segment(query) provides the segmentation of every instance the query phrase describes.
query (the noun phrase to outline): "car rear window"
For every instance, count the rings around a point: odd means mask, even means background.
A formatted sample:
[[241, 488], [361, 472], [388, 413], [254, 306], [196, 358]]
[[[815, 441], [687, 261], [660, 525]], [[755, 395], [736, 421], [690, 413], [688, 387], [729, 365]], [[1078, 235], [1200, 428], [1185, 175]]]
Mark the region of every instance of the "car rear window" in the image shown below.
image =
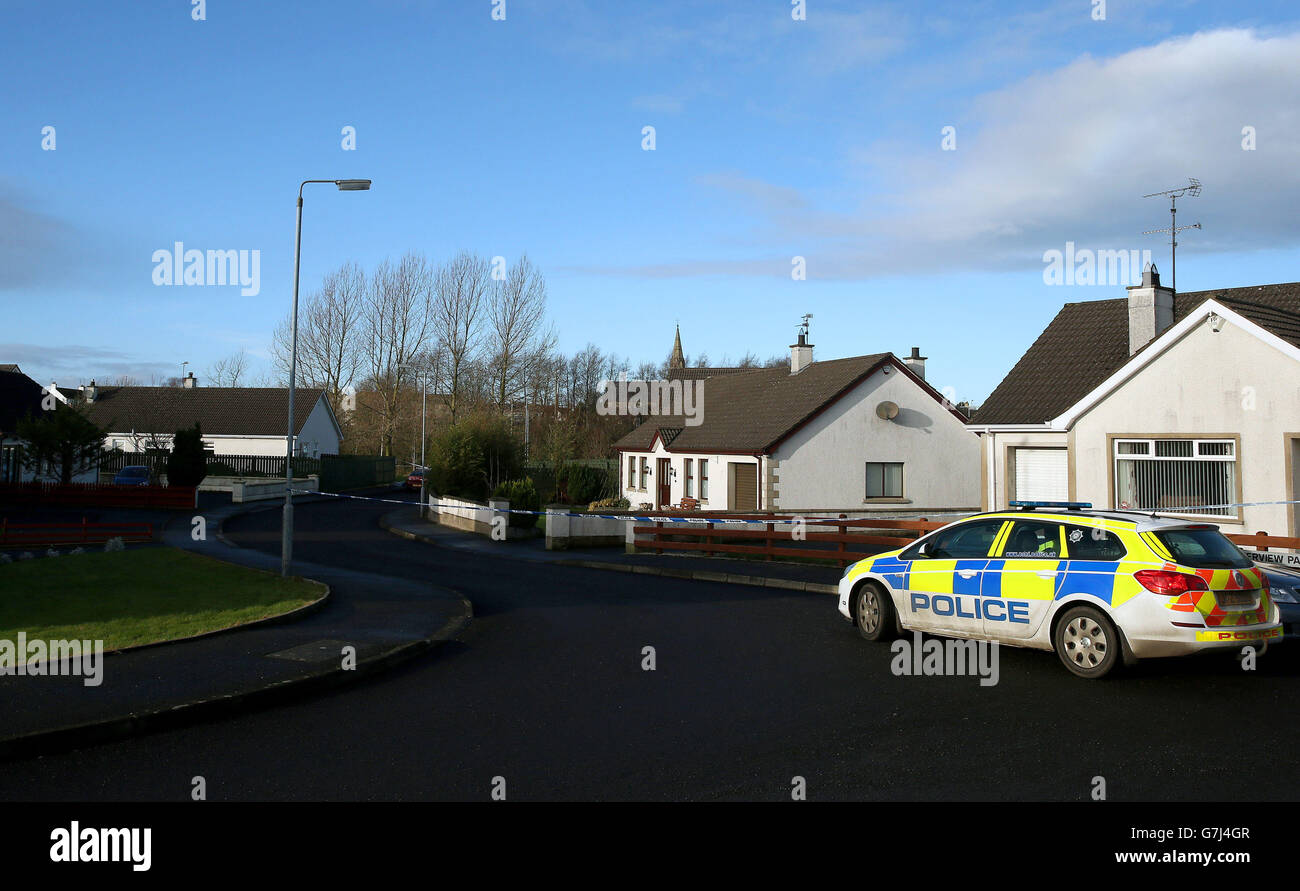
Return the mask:
[[1183, 528], [1154, 532], [1155, 536], [1169, 551], [1178, 563], [1193, 567], [1214, 568], [1246, 568], [1252, 564], [1234, 544], [1215, 528]]

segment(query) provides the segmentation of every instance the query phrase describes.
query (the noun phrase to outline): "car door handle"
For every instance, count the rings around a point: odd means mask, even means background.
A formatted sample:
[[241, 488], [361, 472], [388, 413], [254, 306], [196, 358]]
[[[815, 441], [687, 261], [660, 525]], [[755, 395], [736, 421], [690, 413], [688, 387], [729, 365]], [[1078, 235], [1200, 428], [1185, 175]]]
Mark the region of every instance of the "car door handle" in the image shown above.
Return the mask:
[[1057, 574], [1055, 570], [1041, 570], [1036, 573], [1040, 578], [1053, 578]]
[[965, 579], [969, 579], [976, 575], [976, 570], [959, 570], [958, 575]]

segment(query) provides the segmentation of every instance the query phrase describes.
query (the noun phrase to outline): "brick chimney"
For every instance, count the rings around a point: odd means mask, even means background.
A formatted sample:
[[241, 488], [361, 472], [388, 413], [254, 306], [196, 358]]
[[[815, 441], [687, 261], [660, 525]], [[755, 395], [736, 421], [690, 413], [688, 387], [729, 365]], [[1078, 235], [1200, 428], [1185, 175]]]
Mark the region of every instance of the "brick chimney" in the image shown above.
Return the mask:
[[83, 389], [85, 401], [88, 404], [93, 404], [97, 397], [97, 388], [95, 380], [93, 378], [89, 385]]
[[919, 352], [919, 347], [915, 346], [911, 348], [911, 354], [903, 360], [910, 370], [923, 380], [925, 380], [925, 364], [927, 357], [921, 356]]
[[1129, 354], [1133, 354], [1169, 329], [1173, 325], [1174, 291], [1161, 285], [1158, 272], [1154, 264], [1148, 264], [1144, 270], [1141, 285], [1127, 287], [1129, 344]]
[[797, 339], [797, 343], [790, 346], [791, 353], [790, 368], [790, 374], [797, 374], [813, 362], [813, 345], [807, 343], [807, 336], [805, 332], [800, 332]]
[[190, 389], [197, 387], [197, 381], [193, 373], [194, 372], [189, 372], [183, 380], [183, 388]]

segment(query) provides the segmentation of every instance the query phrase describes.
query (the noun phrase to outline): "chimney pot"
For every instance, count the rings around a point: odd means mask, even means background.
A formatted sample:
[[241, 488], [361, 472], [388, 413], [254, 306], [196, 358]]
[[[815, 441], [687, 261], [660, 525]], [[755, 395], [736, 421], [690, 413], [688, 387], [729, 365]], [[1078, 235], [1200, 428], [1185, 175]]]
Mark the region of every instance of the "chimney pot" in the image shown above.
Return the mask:
[[1174, 293], [1172, 289], [1161, 285], [1157, 268], [1152, 264], [1148, 264], [1143, 271], [1142, 285], [1127, 287], [1128, 313], [1129, 353], [1133, 354], [1169, 329], [1173, 325]]
[[923, 380], [925, 380], [925, 364], [927, 357], [920, 355], [919, 347], [915, 346], [911, 348], [911, 354], [904, 359], [904, 363], [908, 366], [910, 370]]

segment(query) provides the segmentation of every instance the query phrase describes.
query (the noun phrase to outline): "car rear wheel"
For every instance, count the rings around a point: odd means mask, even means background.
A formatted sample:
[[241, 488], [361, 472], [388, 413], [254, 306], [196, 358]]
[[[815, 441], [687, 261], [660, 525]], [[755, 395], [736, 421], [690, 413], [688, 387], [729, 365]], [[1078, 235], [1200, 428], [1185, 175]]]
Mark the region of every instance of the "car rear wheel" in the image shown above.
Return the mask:
[[857, 591], [855, 603], [855, 623], [861, 636], [868, 640], [879, 641], [894, 634], [895, 620], [893, 605], [889, 596], [875, 584], [866, 583]]
[[1079, 606], [1067, 610], [1058, 623], [1054, 637], [1054, 645], [1058, 656], [1067, 669], [1077, 676], [1090, 679], [1100, 678], [1111, 672], [1122, 660], [1122, 646], [1118, 632], [1108, 618], [1100, 611], [1090, 606]]

